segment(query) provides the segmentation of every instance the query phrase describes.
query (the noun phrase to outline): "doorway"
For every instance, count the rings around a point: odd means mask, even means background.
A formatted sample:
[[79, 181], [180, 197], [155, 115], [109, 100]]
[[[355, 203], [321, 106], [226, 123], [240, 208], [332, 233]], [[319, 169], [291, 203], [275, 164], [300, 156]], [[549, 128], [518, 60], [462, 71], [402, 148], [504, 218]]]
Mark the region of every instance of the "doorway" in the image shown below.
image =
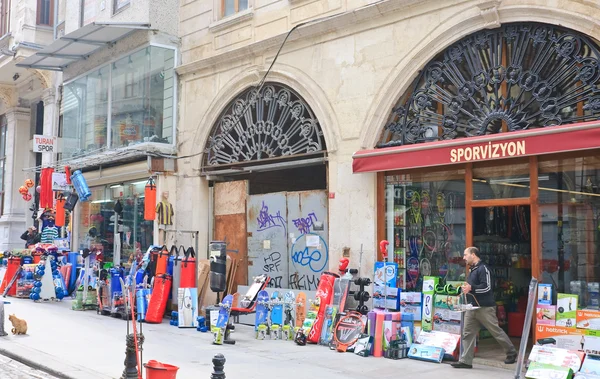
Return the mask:
[[[486, 206], [477, 207], [474, 202], [472, 210], [472, 230], [473, 244], [480, 249], [482, 261], [488, 265], [492, 275], [492, 286], [497, 306], [497, 314], [500, 327], [504, 329], [517, 349], [519, 349], [526, 310], [528, 289], [532, 274], [531, 215], [531, 208], [528, 204], [505, 206]], [[477, 357], [495, 359], [504, 354], [502, 349], [485, 329], [480, 332]]]

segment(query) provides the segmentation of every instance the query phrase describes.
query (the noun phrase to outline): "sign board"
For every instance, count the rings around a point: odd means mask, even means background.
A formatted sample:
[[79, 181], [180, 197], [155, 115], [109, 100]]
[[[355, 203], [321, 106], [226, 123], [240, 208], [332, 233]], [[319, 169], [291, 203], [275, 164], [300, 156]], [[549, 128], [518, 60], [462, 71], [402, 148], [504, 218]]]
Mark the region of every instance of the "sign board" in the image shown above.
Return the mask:
[[38, 153], [58, 153], [58, 138], [54, 136], [34, 135], [33, 138], [33, 152]]

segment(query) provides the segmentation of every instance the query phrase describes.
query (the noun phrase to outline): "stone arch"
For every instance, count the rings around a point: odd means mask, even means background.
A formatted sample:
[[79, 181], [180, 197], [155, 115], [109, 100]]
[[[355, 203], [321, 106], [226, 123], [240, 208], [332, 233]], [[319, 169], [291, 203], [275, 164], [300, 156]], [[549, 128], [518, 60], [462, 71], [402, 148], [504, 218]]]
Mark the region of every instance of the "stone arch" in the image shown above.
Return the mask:
[[578, 13], [565, 10], [569, 8], [550, 8], [537, 6], [530, 1], [516, 5], [500, 6], [500, 1], [490, 2], [488, 8], [474, 6], [468, 10], [462, 9], [421, 39], [412, 50], [401, 59], [384, 81], [384, 85], [372, 102], [369, 108], [360, 137], [361, 148], [366, 149], [375, 147], [393, 109], [402, 94], [406, 92], [420, 72], [434, 57], [456, 42], [480, 30], [494, 28], [506, 23], [533, 22], [555, 25], [581, 33], [595, 39], [599, 39], [598, 27], [600, 23], [582, 12]]
[[47, 89], [51, 87], [52, 83], [51, 74], [45, 71], [41, 70], [33, 69], [35, 70], [32, 70], [34, 75], [37, 77], [41, 84], [43, 88], [43, 89]]
[[[299, 69], [283, 64], [276, 64], [269, 73], [265, 82], [280, 84], [290, 88], [301, 98], [312, 111], [320, 126], [327, 152], [331, 153], [337, 150], [339, 133], [337, 119], [330, 103], [320, 86], [312, 79]], [[214, 127], [228, 106], [243, 92], [258, 84], [266, 72], [262, 67], [252, 66], [232, 78], [224, 85], [211, 103], [199, 124], [200, 131], [194, 141], [194, 146], [201, 146], [204, 150], [209, 144], [209, 140]], [[197, 161], [200, 168], [207, 157], [204, 151]], [[210, 124], [210, 127], [202, 127]]]

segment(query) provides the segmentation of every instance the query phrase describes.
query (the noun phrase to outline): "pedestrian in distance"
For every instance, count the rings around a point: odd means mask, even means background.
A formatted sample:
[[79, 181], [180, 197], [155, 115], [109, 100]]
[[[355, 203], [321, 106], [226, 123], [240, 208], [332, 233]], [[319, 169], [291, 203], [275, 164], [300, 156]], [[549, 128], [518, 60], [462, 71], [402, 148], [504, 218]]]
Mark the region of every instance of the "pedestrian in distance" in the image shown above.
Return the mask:
[[496, 304], [494, 298], [493, 287], [493, 283], [489, 269], [486, 264], [481, 261], [479, 250], [475, 247], [467, 247], [464, 251], [463, 258], [469, 266], [469, 273], [467, 278], [467, 282], [462, 285], [462, 291], [465, 295], [469, 304], [473, 305], [477, 309], [467, 310], [465, 314], [462, 336], [463, 352], [458, 362], [452, 363], [452, 367], [457, 368], [472, 368], [472, 363], [474, 355], [475, 342], [478, 333], [482, 326], [486, 328], [501, 346], [507, 355], [504, 363], [509, 364], [515, 363], [517, 356], [517, 351], [507, 335], [499, 326], [496, 311]]
[[21, 235], [21, 239], [26, 241], [25, 248], [40, 242], [41, 240], [41, 236], [37, 231], [37, 229], [33, 226], [31, 226]]

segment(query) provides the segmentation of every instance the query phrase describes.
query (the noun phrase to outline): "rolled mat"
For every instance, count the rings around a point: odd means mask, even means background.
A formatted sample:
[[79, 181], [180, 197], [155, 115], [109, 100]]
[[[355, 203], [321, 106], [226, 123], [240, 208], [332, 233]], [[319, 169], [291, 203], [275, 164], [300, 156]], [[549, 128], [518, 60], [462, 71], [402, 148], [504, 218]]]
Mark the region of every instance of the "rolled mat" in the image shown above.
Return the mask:
[[373, 345], [374, 345], [373, 354], [374, 357], [383, 357], [383, 327], [385, 316], [383, 312], [376, 313], [375, 328], [375, 333]]
[[148, 305], [148, 300], [151, 293], [151, 289], [138, 289], [136, 295], [137, 321], [145, 321], [146, 314]]
[[321, 276], [318, 288], [317, 287], [316, 296], [319, 300], [319, 307], [317, 315], [308, 335], [307, 342], [314, 343], [318, 343], [322, 331], [323, 323], [325, 316], [326, 307], [330, 304], [333, 296], [333, 286], [335, 279], [340, 277], [336, 274], [328, 272], [324, 272]]
[[161, 323], [166, 307], [171, 289], [172, 277], [166, 274], [162, 274], [155, 277], [151, 296], [148, 304], [148, 308], [146, 314], [145, 321], [149, 323]]
[[[375, 335], [376, 313], [376, 312], [372, 311], [369, 311], [367, 315], [368, 323], [368, 332], [370, 336], [374, 339]], [[370, 350], [370, 355], [373, 355], [374, 349], [374, 343], [371, 343]]]

